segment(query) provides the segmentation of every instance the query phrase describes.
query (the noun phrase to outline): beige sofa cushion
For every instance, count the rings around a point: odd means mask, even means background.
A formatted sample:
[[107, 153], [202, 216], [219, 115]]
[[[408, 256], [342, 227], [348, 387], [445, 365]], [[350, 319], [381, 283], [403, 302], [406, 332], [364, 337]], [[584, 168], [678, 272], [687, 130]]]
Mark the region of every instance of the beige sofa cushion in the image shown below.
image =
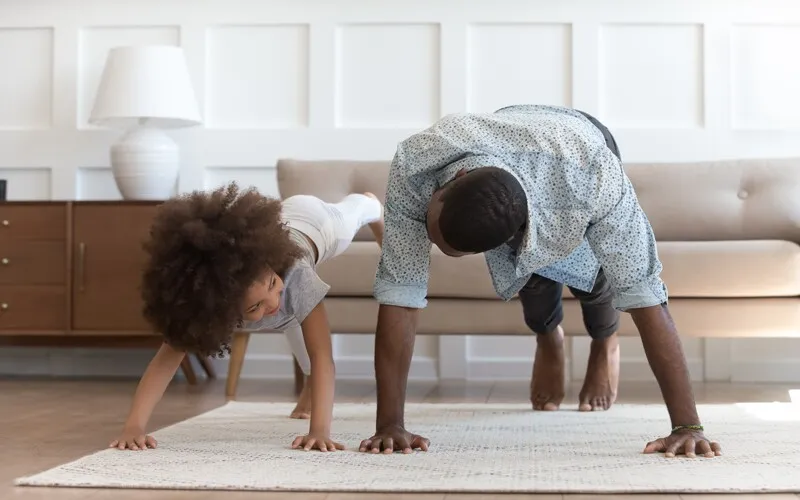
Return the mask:
[[[797, 337], [797, 326], [800, 322], [800, 301], [795, 298], [759, 298], [755, 299], [680, 299], [670, 303], [670, 312], [683, 337], [751, 338], [755, 336], [793, 338]], [[531, 330], [525, 325], [519, 304], [515, 301], [487, 300], [439, 299], [430, 302], [428, 307], [421, 311], [417, 330], [418, 334], [449, 335], [477, 334], [482, 335], [531, 335]], [[358, 333], [374, 335], [378, 308], [377, 302], [368, 298], [353, 298], [331, 297], [326, 300], [329, 320], [337, 332]], [[587, 336], [578, 301], [567, 299], [564, 303], [565, 316], [562, 325], [567, 335]], [[630, 314], [622, 314], [618, 333], [623, 336], [640, 336]], [[533, 356], [531, 351], [520, 356]]]
[[[790, 297], [800, 295], [800, 246], [791, 242], [771, 240], [749, 241], [677, 242], [659, 242], [658, 249], [664, 268], [662, 276], [672, 298]], [[431, 257], [430, 298], [471, 298], [488, 299], [497, 298], [482, 255], [475, 255], [458, 258], [447, 257], [434, 246]], [[380, 254], [378, 246], [373, 242], [355, 242], [342, 255], [320, 267], [320, 276], [331, 285], [330, 296], [371, 296], [373, 281]], [[572, 297], [569, 291], [565, 286], [564, 297]]]
[[625, 164], [625, 169], [635, 187], [637, 196], [653, 227], [656, 238], [660, 241], [691, 241], [772, 239], [800, 242], [800, 159], [795, 158], [779, 159], [751, 159], [685, 163]]
[[662, 276], [672, 297], [714, 298], [769, 297], [788, 297], [800, 295], [800, 246], [792, 242], [776, 240], [738, 241], [658, 242], [658, 250], [664, 269]]

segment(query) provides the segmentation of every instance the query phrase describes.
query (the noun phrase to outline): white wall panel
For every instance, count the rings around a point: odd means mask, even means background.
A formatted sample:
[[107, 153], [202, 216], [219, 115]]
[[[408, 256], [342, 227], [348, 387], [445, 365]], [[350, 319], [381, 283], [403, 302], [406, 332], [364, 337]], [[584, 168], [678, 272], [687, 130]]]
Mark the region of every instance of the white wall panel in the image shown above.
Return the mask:
[[731, 105], [733, 126], [738, 129], [800, 129], [800, 60], [796, 53], [797, 49], [800, 45], [800, 25], [737, 25], [732, 28], [731, 35], [732, 45], [731, 49], [732, 73], [731, 77], [732, 97]]
[[510, 23], [506, 24], [479, 24], [469, 27], [469, 37], [468, 112], [489, 112], [509, 105], [521, 103], [538, 103], [565, 106], [572, 106], [572, 39], [571, 26], [567, 24]]
[[343, 128], [409, 128], [424, 127], [439, 117], [440, 89], [439, 26], [435, 24], [352, 24], [339, 27], [336, 42], [337, 82], [336, 125]]
[[7, 181], [6, 190], [6, 198], [10, 201], [28, 201], [47, 200], [51, 199], [51, 169], [35, 167], [18, 168], [0, 167], [0, 179], [4, 179]]
[[[398, 142], [447, 113], [490, 110], [516, 103], [567, 104], [592, 113], [611, 127], [627, 161], [685, 161], [723, 158], [800, 155], [800, 60], [794, 55], [800, 43], [800, 3], [793, 0], [669, 0], [659, 3], [636, 0], [495, 1], [425, 0], [378, 2], [363, 0], [210, 0], [200, 3], [189, 0], [43, 0], [0, 4], [0, 178], [9, 179], [9, 199], [120, 199], [108, 165], [108, 148], [120, 134], [86, 125], [108, 49], [117, 45], [166, 44], [183, 46], [205, 125], [169, 133], [181, 145], [181, 190], [211, 189], [233, 180], [277, 196], [274, 164], [281, 157], [390, 159]], [[410, 374], [415, 378], [528, 378], [535, 344], [532, 337], [419, 337]], [[752, 381], [800, 380], [800, 339], [709, 340], [685, 339], [684, 345], [693, 379]], [[146, 357], [77, 349], [30, 356], [25, 369], [29, 373], [87, 374], [87, 365], [99, 373], [122, 365], [121, 373], [137, 373]], [[257, 377], [291, 376], [291, 363], [284, 339], [265, 334], [252, 340], [243, 375]], [[374, 336], [336, 335], [335, 346], [339, 377], [370, 377], [373, 371]], [[652, 378], [638, 338], [622, 341], [623, 379]], [[589, 340], [579, 336], [568, 341], [571, 378], [583, 377]], [[3, 357], [0, 372], [18, 372], [20, 363]], [[98, 356], [115, 360], [98, 365]]]
[[227, 167], [209, 167], [205, 169], [205, 182], [203, 188], [208, 190], [215, 189], [234, 181], [238, 184], [241, 189], [245, 189], [253, 187], [263, 194], [268, 196], [279, 197], [275, 167], [270, 166], [254, 167]]
[[600, 61], [599, 114], [610, 126], [621, 128], [690, 128], [703, 126], [703, 94], [702, 61], [703, 48], [702, 25], [632, 24], [628, 25], [610, 24], [602, 27], [599, 38]]
[[308, 55], [309, 35], [308, 25], [288, 25], [258, 26], [246, 25], [242, 26], [215, 26], [208, 29], [206, 44], [207, 57], [206, 70], [206, 125], [210, 128], [254, 129], [269, 128], [295, 128], [304, 127], [308, 125], [309, 59]]
[[122, 198], [114, 178], [110, 167], [79, 167], [77, 171], [76, 180], [76, 200], [121, 200]]
[[0, 28], [0, 130], [50, 129], [52, 120], [53, 29], [36, 27], [24, 28]]

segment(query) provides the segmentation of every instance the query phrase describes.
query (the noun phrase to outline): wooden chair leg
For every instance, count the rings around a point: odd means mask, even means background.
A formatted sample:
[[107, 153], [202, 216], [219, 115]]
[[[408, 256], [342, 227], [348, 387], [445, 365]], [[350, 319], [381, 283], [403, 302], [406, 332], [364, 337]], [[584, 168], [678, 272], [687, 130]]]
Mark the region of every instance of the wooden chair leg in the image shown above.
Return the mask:
[[231, 353], [226, 384], [226, 397], [230, 399], [235, 398], [247, 348], [250, 337], [250, 333], [244, 332], [234, 334], [233, 340], [231, 346]]
[[206, 357], [200, 356], [196, 356], [199, 363], [203, 370], [206, 374], [209, 379], [216, 379], [216, 372], [214, 367], [210, 359]]
[[189, 384], [190, 385], [197, 385], [197, 379], [190, 357], [186, 354], [181, 362], [181, 369]]
[[305, 376], [300, 365], [299, 364], [296, 359], [293, 358], [294, 370], [294, 387], [295, 395], [300, 395], [304, 386], [305, 382]]

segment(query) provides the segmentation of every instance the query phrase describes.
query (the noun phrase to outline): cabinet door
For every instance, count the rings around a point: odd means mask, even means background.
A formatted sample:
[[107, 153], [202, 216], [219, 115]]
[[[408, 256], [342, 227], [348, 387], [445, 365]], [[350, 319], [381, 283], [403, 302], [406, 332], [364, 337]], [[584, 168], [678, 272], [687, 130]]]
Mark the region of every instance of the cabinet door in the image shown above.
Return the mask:
[[73, 329], [77, 333], [91, 330], [109, 334], [151, 330], [142, 316], [142, 302], [140, 296], [141, 272], [146, 258], [141, 244], [148, 235], [156, 204], [122, 203], [96, 203], [76, 204], [74, 208], [73, 231]]
[[68, 329], [67, 262], [67, 211], [65, 202], [0, 202], [0, 334], [23, 335], [29, 333], [60, 334]]

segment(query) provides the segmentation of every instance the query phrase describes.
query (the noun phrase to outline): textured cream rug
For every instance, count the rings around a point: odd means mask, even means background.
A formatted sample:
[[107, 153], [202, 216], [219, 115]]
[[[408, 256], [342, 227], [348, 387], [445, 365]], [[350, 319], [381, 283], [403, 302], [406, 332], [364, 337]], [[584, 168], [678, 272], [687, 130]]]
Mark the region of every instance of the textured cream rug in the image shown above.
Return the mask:
[[374, 431], [375, 407], [371, 404], [339, 404], [335, 409], [334, 438], [347, 446], [349, 450], [326, 454], [293, 450], [289, 446], [294, 437], [307, 431], [307, 422], [288, 419], [292, 405], [236, 402], [156, 432], [159, 448], [140, 452], [104, 450], [45, 472], [17, 480], [17, 485], [180, 489], [339, 491], [601, 493], [665, 492], [696, 493], [725, 492], [800, 492], [800, 405], [778, 404], [700, 406], [700, 413], [710, 436], [722, 443], [724, 456], [711, 459], [667, 459], [660, 455], [641, 455], [645, 443], [669, 430], [669, 418], [663, 405], [616, 405], [610, 412], [580, 413], [571, 408], [552, 413], [531, 412], [528, 405], [466, 404], [407, 404], [406, 420], [408, 428], [432, 439], [428, 453], [373, 455], [357, 452], [358, 443]]

